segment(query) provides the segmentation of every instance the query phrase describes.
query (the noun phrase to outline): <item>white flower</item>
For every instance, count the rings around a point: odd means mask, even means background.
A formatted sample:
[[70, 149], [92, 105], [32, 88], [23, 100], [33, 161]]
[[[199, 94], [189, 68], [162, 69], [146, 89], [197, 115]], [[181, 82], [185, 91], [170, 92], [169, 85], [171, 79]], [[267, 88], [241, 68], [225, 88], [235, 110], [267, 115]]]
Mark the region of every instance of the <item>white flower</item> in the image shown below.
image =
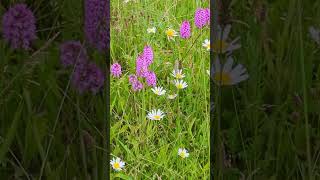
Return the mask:
[[164, 87], [155, 87], [151, 89], [155, 94], [160, 96], [165, 94], [166, 92], [167, 91], [162, 88]]
[[313, 27], [309, 27], [309, 32], [312, 39], [320, 45], [320, 30], [315, 28], [312, 26]]
[[171, 75], [177, 79], [182, 79], [186, 76], [182, 73], [182, 69], [176, 69], [175, 71], [174, 69]]
[[188, 86], [187, 83], [182, 80], [174, 80], [175, 86], [179, 89], [183, 89], [187, 87]]
[[209, 52], [210, 50], [210, 40], [206, 39], [205, 40], [202, 44], [203, 48], [204, 46]]
[[168, 99], [172, 99], [171, 100], [176, 98], [177, 96], [177, 94], [171, 94], [173, 95], [168, 95]]
[[149, 33], [151, 33], [155, 34], [153, 33], [156, 33], [156, 28], [154, 27], [150, 28], [147, 29], [147, 33], [151, 34]]
[[207, 73], [210, 77], [210, 71], [208, 70], [206, 70]]
[[189, 155], [188, 151], [184, 148], [179, 148], [178, 150], [178, 154], [181, 158], [185, 158], [189, 157]]
[[174, 30], [170, 28], [168, 28], [165, 33], [166, 33], [168, 40], [174, 40], [174, 37], [179, 35], [178, 34], [175, 30]]
[[151, 120], [160, 120], [165, 116], [164, 113], [165, 112], [162, 112], [159, 108], [158, 110], [154, 109], [152, 111], [148, 113], [147, 118], [149, 118]]
[[232, 68], [233, 64], [233, 60], [232, 57], [228, 57], [227, 61], [226, 62], [223, 67], [222, 72], [221, 69], [222, 68], [218, 57], [215, 61], [215, 63], [212, 68], [213, 68], [211, 72], [211, 77], [217, 85], [223, 85], [221, 86], [228, 85], [234, 85], [240, 83], [240, 82], [248, 79], [250, 77], [249, 76], [246, 71], [246, 69], [243, 65], [239, 64]]
[[227, 42], [228, 36], [230, 32], [231, 28], [231, 25], [226, 25], [226, 26], [222, 31], [222, 29], [219, 25], [218, 27], [218, 31], [217, 36], [213, 44], [212, 45], [213, 51], [217, 53], [224, 53], [229, 52], [229, 53], [235, 50], [240, 48], [241, 46], [242, 45], [235, 43], [240, 39], [239, 37], [235, 38], [231, 43]]
[[112, 167], [115, 171], [120, 171], [124, 168], [125, 164], [125, 162], [123, 162], [120, 158], [116, 157], [118, 158], [113, 158], [110, 162], [110, 163]]

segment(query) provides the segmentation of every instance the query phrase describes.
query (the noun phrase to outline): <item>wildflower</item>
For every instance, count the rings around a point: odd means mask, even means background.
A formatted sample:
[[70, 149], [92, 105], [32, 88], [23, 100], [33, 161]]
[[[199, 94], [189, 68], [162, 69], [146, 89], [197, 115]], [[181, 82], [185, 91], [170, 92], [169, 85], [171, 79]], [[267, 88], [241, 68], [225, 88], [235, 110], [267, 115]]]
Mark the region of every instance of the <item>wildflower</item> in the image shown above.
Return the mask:
[[12, 7], [3, 15], [2, 22], [2, 30], [4, 39], [10, 44], [13, 49], [19, 49], [19, 48], [27, 50], [30, 49], [30, 46], [33, 41], [37, 38], [36, 35], [36, 20], [32, 11], [24, 4], [17, 4]]
[[220, 62], [218, 58], [216, 59], [211, 71], [211, 76], [216, 84], [224, 86], [225, 85], [234, 85], [240, 83], [240, 82], [248, 79], [250, 77], [249, 76], [246, 71], [246, 68], [242, 66], [244, 65], [239, 64], [233, 68], [232, 69], [233, 64], [233, 60], [232, 57], [228, 57], [227, 61], [226, 62], [223, 67], [222, 72], [221, 70], [221, 66]]
[[129, 81], [131, 84], [138, 80], [136, 75], [129, 75]]
[[205, 13], [205, 18], [206, 24], [208, 24], [209, 26], [210, 22], [210, 8], [206, 8], [204, 9]]
[[182, 73], [182, 69], [177, 69], [173, 70], [173, 71], [171, 75], [177, 79], [182, 79], [186, 76]]
[[147, 71], [146, 80], [148, 86], [154, 86], [152, 87], [156, 86], [157, 80], [156, 74], [153, 72], [149, 71], [148, 73]]
[[88, 42], [91, 45], [97, 49], [101, 51], [103, 51], [107, 49], [109, 37], [109, 25], [108, 21], [109, 14], [107, 0], [85, 0], [85, 23], [84, 21], [85, 29], [85, 35]]
[[162, 88], [164, 87], [155, 87], [151, 89], [155, 94], [160, 96], [165, 94], [166, 92], [167, 91]]
[[121, 65], [119, 63], [115, 63], [111, 65], [111, 74], [115, 77], [120, 77], [122, 73], [121, 69]]
[[159, 109], [155, 110], [157, 109], [153, 109], [152, 111], [147, 114], [147, 118], [149, 118], [151, 120], [160, 120], [165, 116], [164, 113], [165, 112], [163, 112]]
[[147, 33], [151, 34], [149, 33], [151, 33], [155, 34], [153, 33], [156, 33], [156, 28], [154, 27], [150, 28], [147, 29]]
[[87, 53], [85, 49], [82, 44], [78, 41], [66, 41], [68, 42], [64, 42], [60, 47], [60, 60], [62, 64], [65, 68], [71, 66], [72, 66], [77, 62], [82, 63], [85, 61], [87, 61]]
[[188, 86], [187, 83], [182, 80], [174, 80], [175, 85], [177, 88], [178, 89], [184, 89]]
[[179, 148], [178, 151], [178, 156], [179, 156], [184, 159], [185, 158], [189, 157], [189, 155], [188, 151], [184, 148]]
[[104, 81], [104, 74], [101, 70], [101, 69], [97, 67], [95, 63], [83, 62], [85, 63], [77, 64], [76, 66], [72, 76], [72, 83], [75, 88], [77, 88], [80, 93], [82, 93], [86, 91], [90, 91], [95, 94], [96, 93], [103, 87]]
[[205, 40], [202, 44], [203, 48], [204, 46], [209, 52], [211, 47], [210, 44], [210, 40], [206, 39]]
[[176, 98], [177, 96], [177, 94], [171, 94], [173, 95], [168, 95], [168, 99], [172, 99], [171, 100]]
[[132, 86], [133, 91], [141, 91], [139, 90], [143, 89], [143, 85], [138, 79], [136, 75], [130, 75], [129, 78], [129, 82]]
[[239, 37], [238, 37], [231, 42], [227, 42], [228, 36], [230, 32], [231, 28], [231, 25], [227, 25], [222, 31], [222, 29], [219, 25], [218, 30], [218, 36], [212, 46], [214, 52], [218, 53], [222, 53], [231, 52], [235, 50], [240, 48], [241, 46], [240, 44], [236, 44], [236, 43], [239, 39]]
[[313, 27], [309, 27], [309, 32], [311, 37], [314, 41], [320, 45], [320, 30]]
[[189, 21], [183, 21], [183, 23], [181, 25], [180, 30], [180, 34], [181, 38], [186, 39], [190, 37], [191, 35], [191, 29]]
[[139, 55], [136, 60], [136, 75], [140, 77], [145, 77], [147, 76], [148, 68], [148, 63], [143, 55]]
[[208, 9], [198, 8], [195, 13], [195, 23], [196, 27], [198, 27], [200, 29], [204, 27], [204, 26], [209, 24], [210, 22], [210, 10], [207, 8]]
[[153, 53], [152, 47], [150, 46], [145, 46], [143, 51], [143, 55], [145, 62], [146, 60], [146, 64], [148, 67], [151, 63], [152, 64], [154, 56]]
[[210, 77], [210, 71], [208, 70], [206, 70], [207, 73]]
[[178, 36], [176, 31], [170, 28], [169, 27], [166, 31], [166, 33], [168, 40], [174, 40], [174, 37], [177, 36]]
[[125, 162], [123, 162], [120, 158], [116, 157], [118, 158], [113, 158], [110, 162], [110, 164], [115, 171], [120, 171], [124, 168], [125, 164]]
[[138, 79], [137, 81], [136, 81], [132, 83], [132, 87], [133, 91], [138, 91], [142, 90], [144, 86], [143, 85]]

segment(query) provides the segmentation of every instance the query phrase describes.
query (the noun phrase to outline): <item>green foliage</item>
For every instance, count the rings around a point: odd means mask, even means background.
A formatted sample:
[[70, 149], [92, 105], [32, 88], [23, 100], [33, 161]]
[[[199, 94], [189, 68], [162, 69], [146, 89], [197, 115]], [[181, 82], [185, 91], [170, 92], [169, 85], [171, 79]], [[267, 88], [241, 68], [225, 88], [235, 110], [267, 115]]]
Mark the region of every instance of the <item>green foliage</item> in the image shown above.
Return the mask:
[[[319, 179], [319, 149], [319, 113], [319, 47], [310, 37], [308, 30], [310, 26], [320, 27], [319, 20], [320, 3], [316, 1], [285, 0], [277, 1], [268, 1], [257, 0], [253, 1], [232, 1], [229, 11], [232, 21], [231, 37], [241, 36], [242, 48], [232, 54], [238, 62], [246, 66], [250, 76], [249, 80], [231, 88], [222, 88], [222, 103], [221, 124], [219, 136], [222, 140], [222, 146], [223, 151], [219, 154], [224, 157], [216, 161], [215, 167], [221, 166], [222, 172], [221, 179]], [[266, 17], [261, 19], [260, 15], [266, 13]], [[308, 121], [306, 127], [306, 117]], [[310, 149], [308, 150], [308, 141]]]
[[[199, 7], [210, 7], [208, 2], [177, 0], [153, 1], [147, 0], [125, 3], [121, 0], [111, 0], [111, 61], [120, 63], [123, 69], [123, 75], [119, 78], [111, 78], [111, 107], [112, 115], [111, 127], [112, 157], [119, 157], [127, 164], [122, 172], [112, 172], [111, 177], [119, 177], [130, 180], [129, 176], [135, 179], [209, 179], [209, 81], [209, 77], [206, 72], [209, 68], [209, 52], [202, 45], [203, 41], [209, 38], [209, 27], [200, 30], [195, 27], [193, 19], [195, 10]], [[156, 96], [149, 86], [140, 92], [133, 92], [128, 80], [128, 76], [135, 73], [135, 62], [137, 55], [143, 51], [143, 47], [148, 44], [153, 47], [154, 53], [154, 62], [151, 68], [156, 74], [158, 78], [157, 86], [163, 86], [167, 91], [165, 96]], [[170, 75], [173, 71], [176, 60], [180, 60], [183, 73], [187, 76], [183, 79], [188, 83], [188, 87], [180, 92], [176, 99], [172, 100], [167, 99], [168, 94], [177, 93], [177, 89], [171, 82], [174, 78]], [[192, 37], [186, 40], [176, 37], [174, 41], [168, 41], [165, 32], [169, 26], [178, 32], [183, 20], [189, 20], [192, 27]], [[161, 121], [152, 121], [146, 118], [147, 112], [157, 107], [165, 112], [166, 116]], [[190, 153], [190, 157], [182, 160], [178, 155], [178, 148], [186, 148]], [[147, 34], [147, 28], [156, 27], [156, 34]]]
[[[35, 0], [37, 1], [25, 1], [34, 12], [37, 19], [37, 34], [38, 38], [31, 51], [13, 51], [4, 40], [0, 38], [0, 155], [0, 179], [50, 179], [54, 180], [61, 179], [104, 179], [108, 164], [104, 159], [106, 155], [105, 145], [107, 142], [105, 138], [106, 120], [106, 98], [104, 94], [93, 95], [89, 93], [80, 95], [72, 86], [67, 86], [72, 71], [63, 68], [60, 63], [59, 47], [61, 42], [68, 40], [83, 40], [83, 5], [76, 0], [66, 1], [61, 0], [53, 1]], [[101, 67], [105, 67], [105, 56], [92, 51], [90, 55], [92, 60], [98, 63]], [[6, 8], [18, 1], [1, 1], [0, 10], [1, 18]]]

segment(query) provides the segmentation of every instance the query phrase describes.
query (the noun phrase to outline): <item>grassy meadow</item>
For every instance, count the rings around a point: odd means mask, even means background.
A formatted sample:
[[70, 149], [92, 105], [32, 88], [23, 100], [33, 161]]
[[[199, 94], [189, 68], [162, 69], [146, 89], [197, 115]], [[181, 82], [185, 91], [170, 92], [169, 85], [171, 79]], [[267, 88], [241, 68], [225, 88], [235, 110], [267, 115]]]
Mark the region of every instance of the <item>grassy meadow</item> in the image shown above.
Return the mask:
[[[231, 1], [226, 0], [219, 7], [221, 24], [232, 24], [230, 39], [240, 36], [241, 48], [231, 53], [236, 63], [241, 63], [246, 67], [249, 74], [249, 79], [237, 85], [220, 87], [215, 86], [215, 112], [214, 121], [215, 156], [214, 169], [215, 179], [320, 179], [320, 163], [319, 159], [320, 153], [320, 73], [319, 64], [320, 46], [311, 37], [308, 27], [313, 26], [319, 29], [320, 25], [320, 1], [284, 0], [275, 1], [269, 0], [241, 1], [237, 0]], [[225, 59], [225, 55], [221, 55], [220, 59]]]
[[[103, 159], [107, 156], [105, 147], [107, 141], [105, 133], [107, 125], [106, 118], [106, 95], [101, 92], [94, 95], [89, 92], [80, 94], [70, 83], [72, 69], [63, 68], [60, 61], [60, 46], [63, 41], [72, 40], [85, 42], [83, 32], [83, 5], [77, 0], [65, 0], [51, 1], [36, 0], [32, 1], [24, 1], [32, 11], [36, 19], [37, 37], [30, 50], [13, 50], [7, 42], [1, 36], [0, 41], [0, 175], [1, 179], [46, 179], [50, 180], [65, 179], [103, 179], [107, 176], [106, 172], [109, 164]], [[105, 68], [105, 60], [104, 55], [85, 44], [91, 61], [96, 63], [100, 68]], [[1, 19], [7, 9], [20, 1], [0, 0], [0, 15]]]
[[[122, 171], [117, 172], [111, 169], [111, 178], [120, 177], [127, 179], [209, 179], [209, 147], [210, 143], [209, 134], [209, 96], [209, 77], [206, 71], [209, 69], [210, 60], [209, 51], [201, 45], [205, 39], [210, 39], [209, 26], [197, 30], [194, 24], [194, 13], [198, 7], [209, 8], [209, 1], [194, 1], [174, 0], [154, 1], [146, 0], [125, 2], [121, 0], [111, 0], [111, 64], [118, 63], [122, 66], [122, 74], [120, 78], [112, 77], [111, 82], [110, 104], [111, 112], [111, 158], [118, 157], [126, 163]], [[154, 54], [154, 61], [150, 68], [157, 76], [157, 86], [163, 87], [166, 91], [166, 95], [158, 96], [152, 92], [151, 87], [145, 86], [144, 90], [133, 92], [128, 79], [130, 74], [136, 74], [135, 65], [137, 56], [141, 53], [146, 45], [152, 46]], [[174, 41], [167, 39], [166, 32], [167, 28], [171, 28], [178, 32], [183, 20], [190, 20], [192, 35], [188, 40], [176, 36]], [[172, 82], [175, 78], [170, 74], [178, 65], [185, 76], [184, 81], [188, 84], [187, 88], [178, 90]], [[153, 121], [147, 118], [147, 114], [153, 109], [161, 109], [165, 114], [163, 119]], [[178, 148], [186, 148], [191, 156], [185, 158], [178, 157]], [[155, 33], [147, 33], [147, 29], [153, 27], [157, 28]], [[168, 99], [167, 95], [177, 93], [176, 99]]]

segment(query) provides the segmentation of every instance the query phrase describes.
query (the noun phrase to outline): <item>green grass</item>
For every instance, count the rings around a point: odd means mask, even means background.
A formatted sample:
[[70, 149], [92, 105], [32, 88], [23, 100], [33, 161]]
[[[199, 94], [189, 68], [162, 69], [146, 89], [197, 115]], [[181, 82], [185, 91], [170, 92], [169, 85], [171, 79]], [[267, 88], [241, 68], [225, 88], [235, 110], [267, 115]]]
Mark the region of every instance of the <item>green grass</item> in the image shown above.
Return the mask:
[[[38, 38], [31, 51], [13, 51], [4, 40], [0, 37], [0, 175], [1, 179], [89, 179], [103, 179], [109, 163], [102, 160], [106, 153], [104, 147], [106, 143], [105, 136], [106, 113], [105, 109], [106, 103], [104, 94], [93, 95], [89, 93], [79, 95], [72, 86], [67, 86], [71, 74], [69, 70], [63, 69], [60, 63], [59, 52], [60, 43], [67, 40], [83, 40], [83, 7], [77, 0], [48, 2], [43, 0], [26, 1], [35, 14], [37, 21], [37, 34]], [[105, 67], [104, 56], [90, 49], [90, 56], [92, 60], [98, 63], [100, 67]], [[0, 17], [8, 6], [17, 2], [3, 0], [0, 4]]]
[[[320, 106], [319, 69], [319, 47], [310, 37], [308, 33], [309, 26], [320, 27], [320, 3], [316, 1], [285, 0], [277, 1], [258, 1], [233, 1], [224, 16], [228, 16], [233, 26], [231, 35], [232, 39], [237, 36], [241, 37], [242, 48], [233, 53], [237, 63], [241, 63], [247, 67], [250, 76], [249, 80], [236, 86], [222, 88], [221, 107], [221, 113], [217, 112], [217, 116], [221, 117], [219, 131], [216, 137], [220, 139], [221, 144], [216, 148], [221, 150], [216, 152], [217, 158], [215, 164], [217, 179], [319, 179], [320, 161], [319, 163], [320, 146], [319, 142], [320, 136], [320, 117], [319, 110]], [[257, 12], [262, 13], [259, 3], [265, 5], [267, 14], [265, 20], [258, 18]]]
[[[123, 76], [119, 79], [111, 77], [111, 145], [112, 157], [119, 157], [127, 163], [123, 171], [119, 172], [112, 171], [111, 177], [117, 177], [122, 176], [127, 178], [142, 179], [209, 179], [209, 114], [209, 77], [206, 72], [209, 68], [209, 52], [201, 46], [204, 39], [209, 39], [209, 27], [200, 30], [195, 28], [193, 19], [196, 7], [209, 7], [208, 2], [175, 0], [153, 1], [148, 0], [125, 3], [121, 0], [111, 0], [111, 61], [121, 63], [123, 70]], [[168, 100], [166, 96], [156, 96], [149, 87], [140, 92], [132, 92], [127, 76], [135, 73], [135, 62], [137, 55], [143, 51], [143, 47], [148, 44], [153, 48], [155, 58], [151, 68], [158, 76], [158, 86], [162, 86], [171, 94], [177, 92], [176, 88], [171, 82], [174, 78], [170, 75], [174, 67], [176, 60], [179, 60], [186, 76], [184, 80], [190, 85], [185, 90], [181, 90], [176, 100]], [[192, 23], [192, 37], [187, 40], [183, 40], [178, 36], [175, 41], [167, 41], [165, 31], [169, 26], [179, 32], [180, 24], [187, 19]], [[151, 121], [146, 118], [147, 112], [154, 108], [158, 108], [165, 112], [166, 116], [160, 121]], [[182, 160], [177, 154], [180, 147], [188, 149], [190, 153], [190, 157]], [[154, 26], [158, 29], [154, 34], [146, 34], [147, 28]]]

